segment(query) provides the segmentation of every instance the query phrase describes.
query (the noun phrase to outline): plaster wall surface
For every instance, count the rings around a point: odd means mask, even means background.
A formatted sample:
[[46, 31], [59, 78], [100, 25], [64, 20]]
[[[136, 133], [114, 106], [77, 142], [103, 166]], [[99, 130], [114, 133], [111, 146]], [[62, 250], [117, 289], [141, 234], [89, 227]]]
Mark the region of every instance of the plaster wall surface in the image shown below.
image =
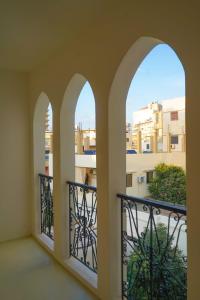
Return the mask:
[[[101, 246], [98, 252], [98, 295], [103, 299], [116, 299], [120, 294], [120, 267], [119, 263], [120, 259], [119, 220], [119, 204], [116, 200], [116, 192], [125, 192], [125, 175], [126, 171], [125, 154], [125, 103], [129, 85], [139, 65], [152, 48], [158, 44], [164, 42], [168, 44], [175, 50], [183, 64], [186, 75], [186, 117], [187, 139], [187, 174], [188, 222], [189, 226], [188, 233], [188, 253], [189, 257], [188, 284], [189, 289], [188, 300], [198, 299], [200, 292], [198, 276], [200, 265], [199, 255], [200, 247], [199, 228], [200, 224], [199, 213], [200, 209], [199, 194], [199, 176], [200, 162], [199, 158], [200, 140], [197, 134], [199, 130], [200, 93], [199, 76], [200, 62], [199, 58], [200, 43], [199, 9], [196, 0], [189, 3], [187, 1], [165, 2], [155, 1], [155, 3], [143, 1], [136, 3], [132, 1], [109, 1], [107, 10], [102, 12], [101, 18], [83, 30], [79, 37], [68, 41], [67, 45], [53, 56], [47, 62], [31, 72], [30, 83], [31, 98], [30, 105], [32, 115], [39, 94], [44, 91], [51, 100], [54, 111], [54, 123], [55, 127], [54, 150], [55, 201], [56, 207], [60, 202], [59, 192], [61, 183], [60, 170], [61, 163], [60, 122], [60, 111], [65, 91], [72, 77], [77, 73], [82, 74], [90, 83], [94, 93], [96, 105], [97, 155], [98, 197], [98, 212], [100, 216], [98, 220], [98, 242]], [[57, 230], [57, 240], [62, 244], [61, 231]], [[67, 169], [68, 175], [75, 166]], [[141, 39], [141, 37], [151, 37], [148, 39]], [[70, 121], [74, 112], [72, 108]], [[74, 145], [70, 151], [74, 151]], [[70, 99], [66, 100], [70, 103]]]
[[30, 172], [29, 165], [29, 110], [27, 76], [25, 73], [6, 71], [1, 70], [0, 73], [0, 189], [1, 193], [0, 198], [0, 241], [9, 240], [28, 235], [30, 234], [30, 209], [31, 199], [29, 191]]
[[141, 154], [137, 154], [129, 155], [131, 154], [126, 155], [126, 168], [127, 172], [142, 172], [150, 170], [153, 170], [157, 164], [165, 162], [168, 165], [176, 165], [182, 167], [185, 171], [185, 153], [183, 152], [175, 152], [173, 153], [157, 153]]
[[[146, 172], [154, 170], [156, 165], [160, 163], [165, 163], [168, 165], [174, 165], [179, 166], [186, 170], [186, 157], [185, 152], [175, 152], [171, 153], [160, 153], [138, 154], [126, 154], [126, 173], [132, 174], [133, 178], [132, 179], [132, 187], [126, 187], [126, 194], [141, 197], [146, 197], [149, 195], [148, 186], [146, 179]], [[76, 168], [76, 172], [75, 181], [77, 182], [84, 183], [86, 171], [86, 168], [91, 168], [96, 169], [96, 155], [76, 155], [76, 161], [75, 159]], [[89, 185], [93, 185], [96, 186], [96, 174], [90, 182]], [[140, 184], [138, 181], [138, 176], [142, 176], [144, 179]]]
[[81, 167], [96, 168], [96, 155], [80, 155], [76, 154], [75, 157], [75, 164], [77, 167]]

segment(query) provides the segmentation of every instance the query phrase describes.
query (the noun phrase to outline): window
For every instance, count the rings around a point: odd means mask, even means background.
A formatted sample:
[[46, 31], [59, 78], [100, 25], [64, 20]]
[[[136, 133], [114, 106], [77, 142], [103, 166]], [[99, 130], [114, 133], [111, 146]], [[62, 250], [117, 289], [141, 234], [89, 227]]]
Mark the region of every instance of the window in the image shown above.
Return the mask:
[[153, 178], [153, 171], [149, 171], [147, 172], [146, 173], [146, 183], [148, 184], [152, 182]]
[[178, 120], [178, 111], [174, 111], [172, 112], [171, 113], [171, 121]]
[[91, 168], [90, 170], [90, 174], [95, 175], [96, 175], [96, 168]]
[[178, 135], [175, 135], [171, 136], [171, 144], [174, 144], [172, 145], [177, 144], [178, 144]]
[[146, 149], [149, 150], [150, 149], [150, 145], [148, 144], [146, 144]]
[[126, 174], [126, 187], [132, 187], [132, 174]]

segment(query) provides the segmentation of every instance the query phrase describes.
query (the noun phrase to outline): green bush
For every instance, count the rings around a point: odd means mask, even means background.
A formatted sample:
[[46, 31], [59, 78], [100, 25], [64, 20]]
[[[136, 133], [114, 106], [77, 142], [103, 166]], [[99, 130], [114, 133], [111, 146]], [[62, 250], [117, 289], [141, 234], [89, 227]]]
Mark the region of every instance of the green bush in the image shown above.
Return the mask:
[[150, 279], [150, 230], [147, 229], [145, 234], [138, 241], [134, 243], [134, 251], [131, 255], [128, 263], [127, 270], [128, 291], [127, 292], [128, 300], [146, 300], [151, 299], [150, 294], [150, 287], [152, 282], [152, 293], [153, 299], [161, 300], [170, 299], [182, 300], [186, 299], [186, 269], [182, 252], [173, 246], [173, 238], [170, 239], [166, 226], [160, 223], [152, 232], [152, 246], [151, 250], [152, 256], [152, 281]]
[[163, 163], [159, 164], [155, 167], [155, 175], [152, 181], [149, 185], [149, 189], [150, 195], [152, 198], [164, 201], [170, 202], [176, 204], [180, 204], [185, 205], [186, 203], [186, 176], [184, 170], [180, 167], [171, 165], [167, 165]]

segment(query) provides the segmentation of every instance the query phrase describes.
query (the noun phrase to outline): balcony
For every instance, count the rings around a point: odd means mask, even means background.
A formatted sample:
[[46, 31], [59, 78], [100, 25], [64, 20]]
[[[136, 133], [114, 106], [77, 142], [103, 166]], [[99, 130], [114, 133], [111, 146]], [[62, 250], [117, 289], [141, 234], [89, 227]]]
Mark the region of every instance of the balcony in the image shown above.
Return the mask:
[[73, 300], [93, 300], [98, 299], [87, 290], [72, 276], [68, 273], [49, 255], [47, 253], [33, 238], [24, 238], [26, 239], [21, 239], [0, 243], [0, 277], [1, 281], [0, 292], [0, 299], [5, 300], [9, 300], [13, 299], [20, 300], [56, 300], [54, 299], [64, 300], [68, 299]]
[[41, 221], [41, 234], [44, 234], [52, 240], [54, 240], [54, 228], [53, 230], [54, 222], [53, 203], [53, 177], [47, 175], [41, 174], [39, 174], [40, 188], [40, 195]]
[[124, 298], [130, 299], [146, 299], [150, 300], [157, 299], [187, 299], [187, 255], [186, 232], [187, 226], [186, 211], [185, 207], [172, 205], [172, 204], [133, 197], [121, 194], [118, 194], [121, 204], [121, 251], [122, 263], [121, 267], [122, 271], [122, 293]]
[[97, 273], [97, 204], [96, 187], [94, 187], [78, 183], [68, 181], [69, 188], [70, 210], [69, 223], [70, 232], [69, 236], [70, 240], [70, 255], [72, 256], [83, 264], [93, 272]]
[[[145, 299], [150, 300], [157, 299], [161, 300], [170, 299], [186, 299], [187, 291], [187, 225], [186, 208], [179, 205], [175, 205], [161, 201], [157, 201], [133, 197], [122, 194], [118, 194], [117, 196], [121, 203], [121, 263], [121, 284], [122, 298], [130, 300], [134, 299], [138, 300]], [[96, 277], [98, 273], [97, 250], [97, 188], [79, 183], [68, 181], [69, 205], [69, 255], [89, 270]], [[41, 223], [41, 232], [51, 239], [53, 239], [53, 220], [52, 177], [40, 174], [40, 183]]]

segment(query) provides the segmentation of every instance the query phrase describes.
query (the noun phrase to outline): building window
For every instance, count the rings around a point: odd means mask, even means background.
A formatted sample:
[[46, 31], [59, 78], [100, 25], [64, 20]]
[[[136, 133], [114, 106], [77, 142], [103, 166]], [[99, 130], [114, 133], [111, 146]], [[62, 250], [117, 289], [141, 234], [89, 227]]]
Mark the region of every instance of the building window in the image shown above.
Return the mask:
[[172, 112], [171, 113], [171, 121], [178, 120], [178, 111], [174, 111]]
[[150, 145], [148, 144], [146, 144], [146, 149], [149, 150], [150, 149]]
[[171, 144], [174, 144], [172, 145], [177, 144], [178, 144], [178, 135], [175, 135], [171, 136]]
[[132, 174], [126, 174], [126, 187], [132, 187]]
[[146, 173], [146, 183], [148, 184], [152, 182], [153, 178], [153, 171], [149, 171], [147, 172]]

